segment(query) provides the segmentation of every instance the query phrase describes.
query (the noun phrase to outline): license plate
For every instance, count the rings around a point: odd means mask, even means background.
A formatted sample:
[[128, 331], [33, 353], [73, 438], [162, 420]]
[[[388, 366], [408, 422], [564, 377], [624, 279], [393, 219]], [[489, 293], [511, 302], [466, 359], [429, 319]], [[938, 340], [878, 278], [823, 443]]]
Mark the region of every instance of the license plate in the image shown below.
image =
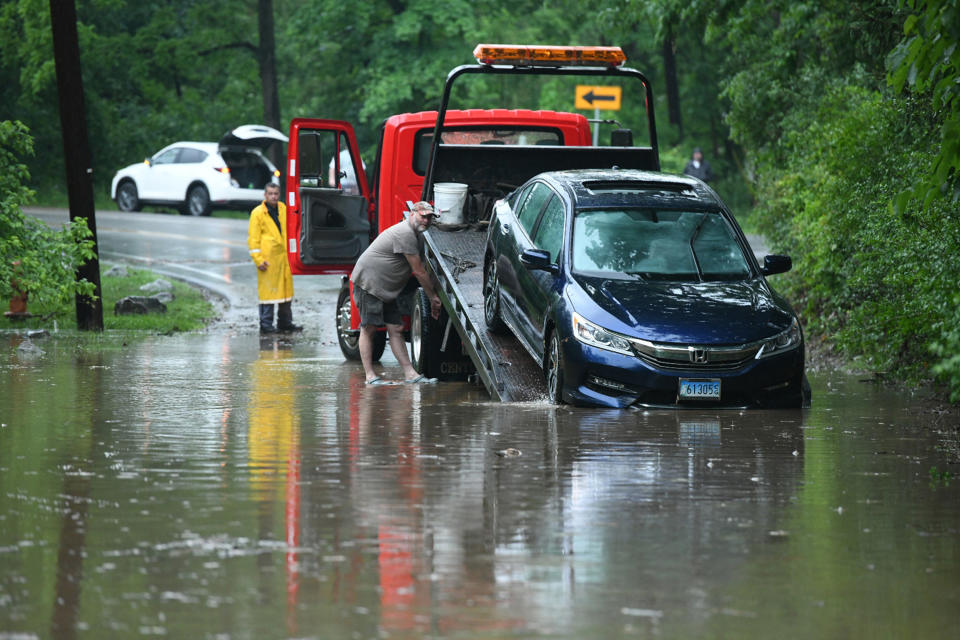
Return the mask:
[[698, 380], [694, 379], [680, 379], [679, 397], [685, 399], [720, 399], [721, 395], [721, 381], [717, 379]]

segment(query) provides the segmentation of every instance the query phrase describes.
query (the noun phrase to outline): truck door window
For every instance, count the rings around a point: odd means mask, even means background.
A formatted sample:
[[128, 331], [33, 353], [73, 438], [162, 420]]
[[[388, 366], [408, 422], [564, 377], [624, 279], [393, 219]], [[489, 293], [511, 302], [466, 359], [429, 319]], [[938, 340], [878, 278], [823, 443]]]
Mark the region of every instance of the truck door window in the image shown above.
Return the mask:
[[336, 131], [300, 131], [298, 141], [298, 164], [300, 168], [300, 186], [307, 187], [313, 187], [330, 186], [324, 184], [324, 175], [327, 162], [336, 151]]
[[[341, 132], [339, 147], [338, 161], [336, 156], [331, 156], [328, 166], [328, 186], [342, 188], [344, 195], [359, 195], [360, 191], [357, 180], [356, 163], [350, 150], [347, 136]], [[364, 170], [367, 167], [363, 163]]]

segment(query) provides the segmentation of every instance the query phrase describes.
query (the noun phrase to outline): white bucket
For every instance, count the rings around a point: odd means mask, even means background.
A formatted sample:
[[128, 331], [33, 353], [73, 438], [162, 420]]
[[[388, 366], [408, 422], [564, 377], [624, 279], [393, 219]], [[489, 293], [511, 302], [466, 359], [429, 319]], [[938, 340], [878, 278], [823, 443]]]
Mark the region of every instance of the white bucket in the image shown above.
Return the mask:
[[463, 212], [469, 185], [461, 183], [442, 182], [434, 184], [434, 207], [441, 215], [438, 222], [445, 224], [463, 224]]

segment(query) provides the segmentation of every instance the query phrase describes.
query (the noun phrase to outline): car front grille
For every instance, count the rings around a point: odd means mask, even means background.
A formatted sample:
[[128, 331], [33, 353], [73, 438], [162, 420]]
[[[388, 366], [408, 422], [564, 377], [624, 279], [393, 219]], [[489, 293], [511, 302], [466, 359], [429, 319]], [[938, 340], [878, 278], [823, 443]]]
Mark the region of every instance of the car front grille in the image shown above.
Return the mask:
[[729, 346], [683, 345], [652, 342], [631, 338], [630, 343], [637, 356], [650, 365], [662, 370], [685, 371], [732, 371], [742, 368], [755, 358], [761, 346], [761, 342], [743, 345]]

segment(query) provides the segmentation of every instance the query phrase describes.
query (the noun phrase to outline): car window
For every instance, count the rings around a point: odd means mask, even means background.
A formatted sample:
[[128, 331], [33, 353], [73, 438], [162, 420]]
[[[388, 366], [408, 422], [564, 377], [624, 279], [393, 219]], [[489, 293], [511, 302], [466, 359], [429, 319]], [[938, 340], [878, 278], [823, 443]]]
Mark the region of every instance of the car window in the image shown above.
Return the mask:
[[564, 223], [564, 205], [559, 197], [553, 195], [544, 210], [535, 232], [534, 243], [537, 248], [549, 251], [552, 264], [557, 262], [563, 241]]
[[577, 212], [574, 221], [572, 254], [574, 271], [608, 275], [618, 273], [646, 279], [698, 281], [703, 280], [739, 280], [750, 276], [750, 269], [747, 260], [729, 224], [718, 212], [665, 211], [645, 209], [623, 210], [586, 210]]
[[551, 190], [543, 182], [535, 182], [528, 196], [523, 200], [518, 213], [518, 217], [521, 225], [527, 232], [528, 236], [532, 236], [533, 227], [537, 220], [541, 211], [549, 198], [553, 195]]
[[173, 148], [158, 154], [151, 162], [156, 165], [167, 164], [172, 164], [177, 161], [177, 157], [181, 150], [180, 148]]
[[207, 153], [198, 149], [188, 148], [182, 148], [176, 163], [200, 163], [207, 157]]

